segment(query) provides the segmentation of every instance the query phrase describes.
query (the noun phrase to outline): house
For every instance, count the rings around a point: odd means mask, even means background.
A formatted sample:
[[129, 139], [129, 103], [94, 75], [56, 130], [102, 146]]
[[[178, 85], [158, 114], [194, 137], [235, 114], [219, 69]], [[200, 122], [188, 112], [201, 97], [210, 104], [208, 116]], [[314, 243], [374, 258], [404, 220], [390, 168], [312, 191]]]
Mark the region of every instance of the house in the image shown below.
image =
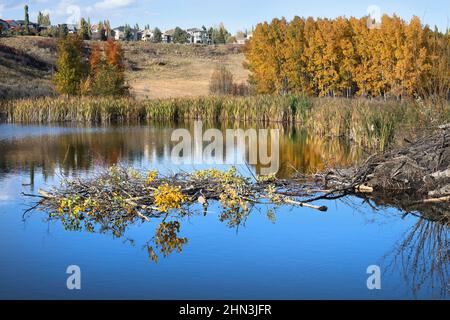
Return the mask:
[[165, 43], [172, 43], [174, 34], [175, 33], [175, 29], [171, 29], [163, 33], [162, 38], [162, 42]]
[[104, 25], [103, 26], [99, 24], [94, 24], [90, 26], [91, 38], [93, 40], [101, 41], [106, 39], [110, 37], [114, 37], [113, 31], [111, 30], [108, 31]]
[[69, 34], [72, 34], [77, 33], [78, 27], [76, 24], [67, 24], [67, 26]]
[[252, 35], [251, 33], [238, 33], [236, 36], [236, 44], [243, 45], [244, 45], [251, 39]]
[[154, 32], [152, 30], [148, 29], [147, 29], [143, 31], [142, 32], [141, 40], [144, 41], [152, 41], [154, 38]]
[[38, 32], [48, 31], [53, 27], [45, 25], [39, 25], [38, 30], [40, 31]]
[[92, 34], [99, 33], [100, 31], [99, 25], [98, 24], [95, 24], [91, 25], [90, 29]]
[[[25, 27], [25, 20], [15, 20], [15, 29], [22, 29], [22, 31]], [[31, 22], [30, 23], [29, 21], [28, 26], [31, 31], [40, 31], [40, 27], [39, 24]]]
[[195, 44], [209, 44], [210, 42], [209, 36], [207, 31], [204, 29], [195, 28], [191, 28], [186, 30], [186, 31], [188, 35], [188, 43]]
[[0, 19], [0, 33], [4, 32], [8, 30], [9, 30], [10, 27], [7, 21]]
[[142, 30], [136, 30], [136, 39], [135, 41], [143, 40], [142, 39], [144, 31]]
[[[112, 30], [113, 36], [115, 40], [126, 40], [125, 37], [125, 26], [122, 26], [115, 28]], [[128, 40], [136, 41], [140, 38], [138, 38], [139, 34], [139, 30], [134, 29], [130, 28], [131, 35], [131, 39]]]
[[58, 29], [60, 30], [67, 29], [67, 33], [72, 34], [78, 33], [77, 32], [77, 26], [74, 24], [69, 24], [63, 23], [65, 24], [58, 24]]
[[14, 20], [5, 20], [8, 24], [9, 25], [9, 29], [14, 30], [19, 28], [19, 27], [16, 21]]
[[90, 26], [91, 35], [91, 39], [94, 40], [98, 40], [98, 41], [102, 40], [103, 37], [102, 34], [99, 24], [94, 24]]
[[236, 39], [236, 44], [243, 45], [245, 45], [246, 41], [247, 43], [247, 38], [245, 37], [241, 37], [237, 36]]

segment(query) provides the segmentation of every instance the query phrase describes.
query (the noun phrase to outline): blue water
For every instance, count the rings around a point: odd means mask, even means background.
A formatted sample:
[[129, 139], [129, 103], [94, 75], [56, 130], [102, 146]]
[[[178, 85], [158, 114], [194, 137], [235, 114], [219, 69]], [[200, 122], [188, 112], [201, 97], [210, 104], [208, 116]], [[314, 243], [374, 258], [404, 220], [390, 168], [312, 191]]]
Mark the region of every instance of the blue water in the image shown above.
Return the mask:
[[[20, 193], [36, 193], [39, 188], [47, 189], [58, 184], [62, 172], [80, 176], [89, 176], [116, 161], [133, 165], [138, 168], [155, 167], [176, 170], [164, 157], [164, 151], [156, 158], [136, 144], [136, 135], [120, 127], [39, 129], [5, 125], [0, 126], [0, 299], [135, 299], [384, 299], [445, 298], [447, 280], [439, 281], [427, 270], [418, 275], [404, 260], [416, 250], [400, 250], [396, 260], [396, 250], [418, 223], [425, 223], [411, 214], [402, 219], [402, 212], [392, 208], [373, 208], [356, 197], [321, 203], [329, 207], [329, 212], [323, 213], [304, 208], [283, 206], [275, 210], [275, 220], [267, 218], [267, 206], [255, 207], [240, 228], [231, 228], [219, 220], [220, 207], [212, 203], [205, 217], [200, 207], [192, 216], [180, 218], [175, 213], [168, 219], [182, 224], [179, 236], [189, 238], [181, 253], [175, 251], [166, 257], [160, 255], [157, 263], [150, 261], [145, 245], [151, 240], [160, 221], [156, 220], [130, 225], [119, 239], [108, 233], [71, 232], [64, 229], [58, 220], [49, 221], [45, 212], [35, 210], [23, 217], [24, 210], [34, 201]], [[381, 290], [368, 290], [366, 283], [368, 276], [366, 270], [369, 265], [378, 265], [381, 269]], [[81, 270], [81, 290], [68, 290], [66, 268], [70, 265], [78, 265]], [[138, 134], [145, 132], [145, 137], [164, 133], [167, 128], [150, 129], [137, 127], [130, 130]], [[122, 132], [110, 145], [119, 144], [121, 148], [105, 147], [104, 140], [96, 135], [112, 134]], [[423, 276], [427, 280], [419, 287], [415, 280]], [[118, 154], [111, 160], [111, 151]], [[448, 230], [444, 229], [444, 236], [448, 238]], [[448, 267], [448, 261], [442, 261], [443, 265]]]

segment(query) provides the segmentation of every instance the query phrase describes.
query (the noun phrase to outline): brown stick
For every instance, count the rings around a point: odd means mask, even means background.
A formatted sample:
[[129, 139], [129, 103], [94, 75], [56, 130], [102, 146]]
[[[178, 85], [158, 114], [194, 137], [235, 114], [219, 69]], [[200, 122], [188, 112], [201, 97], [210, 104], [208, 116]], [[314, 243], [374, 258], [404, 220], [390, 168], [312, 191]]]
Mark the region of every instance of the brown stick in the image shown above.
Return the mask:
[[355, 191], [357, 192], [364, 193], [371, 193], [375, 190], [373, 188], [365, 185], [359, 185], [355, 187]]
[[435, 198], [425, 199], [418, 202], [419, 203], [439, 203], [450, 202], [450, 196], [445, 196], [447, 197]]
[[309, 208], [321, 211], [322, 212], [326, 212], [328, 209], [328, 207], [324, 206], [318, 206], [307, 203], [306, 203], [295, 201], [291, 199], [284, 199], [284, 202], [288, 204], [290, 204], [297, 205], [297, 206]]

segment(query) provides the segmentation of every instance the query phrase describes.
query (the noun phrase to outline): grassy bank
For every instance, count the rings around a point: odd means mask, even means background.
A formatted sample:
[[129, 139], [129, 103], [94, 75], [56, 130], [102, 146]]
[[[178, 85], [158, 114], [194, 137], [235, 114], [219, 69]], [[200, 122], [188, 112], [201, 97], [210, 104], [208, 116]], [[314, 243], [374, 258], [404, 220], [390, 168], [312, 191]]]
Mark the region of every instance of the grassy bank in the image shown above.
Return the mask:
[[361, 145], [382, 150], [393, 142], [411, 136], [423, 129], [439, 125], [450, 119], [450, 105], [446, 103], [436, 106], [431, 106], [418, 101], [409, 102], [336, 99], [311, 99], [300, 96], [254, 96], [245, 98], [225, 97], [184, 98], [156, 100], [140, 100], [125, 98], [48, 98], [7, 101], [1, 103], [2, 114], [9, 122], [30, 123], [71, 122], [98, 123], [165, 120], [190, 120], [194, 119], [216, 121], [249, 122], [284, 122], [304, 126], [314, 133], [327, 137], [343, 137], [351, 139]]
[[[121, 41], [125, 56], [125, 75], [132, 95], [138, 99], [162, 99], [187, 96], [194, 97], [209, 95], [209, 81], [213, 72], [218, 65], [224, 65], [233, 73], [235, 82], [239, 83], [247, 81], [249, 73], [243, 66], [244, 58], [242, 51], [242, 46], [230, 45], [206, 46], [201, 45], [157, 44], [146, 42], [129, 42]], [[0, 37], [0, 72], [3, 76], [0, 86], [0, 99], [11, 99], [44, 97], [57, 95], [51, 82], [52, 75], [56, 60], [56, 39], [36, 36]], [[86, 47], [99, 42], [85, 41]]]

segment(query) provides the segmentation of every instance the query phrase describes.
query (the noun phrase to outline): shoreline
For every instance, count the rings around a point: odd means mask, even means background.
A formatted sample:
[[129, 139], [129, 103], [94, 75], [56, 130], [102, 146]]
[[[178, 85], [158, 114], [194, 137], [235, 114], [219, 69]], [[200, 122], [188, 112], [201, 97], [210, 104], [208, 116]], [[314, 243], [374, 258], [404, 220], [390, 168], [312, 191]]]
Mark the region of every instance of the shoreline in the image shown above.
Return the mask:
[[363, 147], [383, 151], [391, 146], [417, 137], [425, 128], [430, 130], [450, 121], [450, 103], [445, 101], [435, 105], [420, 100], [412, 101], [381, 100], [334, 98], [311, 98], [301, 95], [288, 95], [282, 96], [260, 95], [243, 97], [221, 96], [209, 96], [194, 98], [181, 98], [142, 100], [130, 98], [98, 97], [54, 97], [0, 101], [0, 112], [4, 122], [28, 124], [34, 123], [45, 124], [55, 123], [108, 124], [121, 124], [135, 122], [200, 120], [204, 121], [242, 123], [277, 124], [300, 126], [321, 137], [338, 137], [348, 139]]

